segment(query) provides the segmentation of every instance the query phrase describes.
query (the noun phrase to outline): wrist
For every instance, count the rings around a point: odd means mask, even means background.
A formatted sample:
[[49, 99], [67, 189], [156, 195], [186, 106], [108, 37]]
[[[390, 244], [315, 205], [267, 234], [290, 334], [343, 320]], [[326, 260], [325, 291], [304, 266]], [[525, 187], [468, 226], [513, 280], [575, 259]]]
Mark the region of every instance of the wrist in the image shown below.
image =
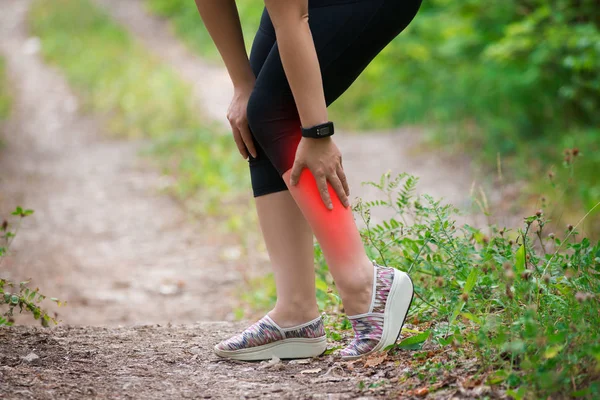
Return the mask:
[[253, 90], [255, 83], [255, 79], [248, 79], [243, 81], [235, 82], [233, 84], [234, 88], [234, 92], [250, 92]]
[[327, 121], [327, 122], [314, 125], [308, 127], [302, 126], [301, 130], [303, 138], [304, 137], [319, 139], [324, 139], [333, 135], [334, 133], [334, 125], [332, 121]]

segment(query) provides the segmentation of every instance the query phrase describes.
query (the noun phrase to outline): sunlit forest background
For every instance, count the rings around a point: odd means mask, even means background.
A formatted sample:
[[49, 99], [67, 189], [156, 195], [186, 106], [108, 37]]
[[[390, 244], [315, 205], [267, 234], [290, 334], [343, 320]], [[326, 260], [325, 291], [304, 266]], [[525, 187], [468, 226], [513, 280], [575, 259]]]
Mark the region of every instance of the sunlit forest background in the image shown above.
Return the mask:
[[[495, 171], [499, 158], [513, 176], [529, 181], [529, 191], [523, 194], [523, 200], [550, 189], [553, 180], [548, 176], [566, 174], [570, 177], [562, 203], [573, 216], [592, 208], [600, 197], [600, 75], [600, 7], [596, 0], [518, 0], [489, 2], [477, 0], [429, 0], [423, 2], [418, 15], [408, 28], [381, 53], [354, 85], [332, 108], [335, 119], [339, 124], [355, 128], [388, 128], [406, 124], [416, 124], [429, 127], [428, 133], [437, 145], [450, 151], [461, 151], [476, 159], [486, 170]], [[184, 0], [147, 0], [153, 11], [172, 20], [177, 33], [201, 54], [218, 61], [218, 53], [205, 29], [197, 20], [197, 11]], [[246, 0], [237, 2], [248, 47], [257, 28], [263, 8], [261, 0]]]

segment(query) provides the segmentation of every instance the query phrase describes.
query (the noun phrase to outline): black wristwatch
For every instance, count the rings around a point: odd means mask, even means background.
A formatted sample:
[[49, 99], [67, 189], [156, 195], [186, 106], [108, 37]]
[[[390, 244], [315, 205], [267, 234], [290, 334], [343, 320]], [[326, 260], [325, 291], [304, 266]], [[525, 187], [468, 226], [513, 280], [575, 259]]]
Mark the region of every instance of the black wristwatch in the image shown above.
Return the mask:
[[329, 121], [329, 122], [308, 128], [302, 128], [302, 136], [310, 138], [322, 138], [330, 136], [334, 134], [334, 127], [333, 122]]

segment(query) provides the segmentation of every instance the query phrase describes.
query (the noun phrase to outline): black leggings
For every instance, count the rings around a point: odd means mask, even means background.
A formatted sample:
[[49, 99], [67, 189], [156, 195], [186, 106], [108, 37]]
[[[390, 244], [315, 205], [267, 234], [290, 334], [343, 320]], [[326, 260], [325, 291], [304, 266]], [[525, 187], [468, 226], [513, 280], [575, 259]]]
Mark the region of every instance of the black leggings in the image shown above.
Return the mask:
[[[320, 65], [326, 102], [328, 106], [344, 93], [377, 54], [407, 26], [417, 13], [422, 0], [309, 0], [309, 23]], [[296, 149], [301, 138], [300, 119], [281, 61], [273, 25], [265, 8], [251, 51], [250, 62], [256, 78], [256, 83], [248, 104], [247, 117], [257, 151], [257, 158], [248, 157], [254, 197], [288, 189], [281, 175], [293, 166]]]

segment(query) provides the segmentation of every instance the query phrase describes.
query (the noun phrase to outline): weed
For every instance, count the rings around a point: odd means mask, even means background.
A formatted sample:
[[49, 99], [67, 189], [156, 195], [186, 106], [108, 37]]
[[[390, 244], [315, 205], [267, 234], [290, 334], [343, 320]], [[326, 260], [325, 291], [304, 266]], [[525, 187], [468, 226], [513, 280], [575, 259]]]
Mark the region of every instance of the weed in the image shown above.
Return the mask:
[[[43, 309], [38, 305], [47, 297], [40, 293], [38, 288], [32, 289], [29, 286], [30, 280], [18, 283], [18, 290], [15, 289], [16, 284], [6, 279], [0, 277], [0, 306], [6, 306], [7, 310], [0, 315], [0, 326], [7, 325], [12, 325], [12, 318], [14, 314], [14, 310], [18, 308], [21, 313], [24, 311], [28, 312], [45, 327], [51, 323], [58, 324], [57, 320], [51, 316]], [[13, 230], [7, 220], [4, 220], [0, 226], [0, 269], [9, 253], [10, 247], [19, 229], [22, 219], [32, 215], [34, 210], [24, 209], [18, 206], [11, 215], [18, 218], [17, 226]], [[49, 299], [61, 306], [66, 304], [55, 298]]]

